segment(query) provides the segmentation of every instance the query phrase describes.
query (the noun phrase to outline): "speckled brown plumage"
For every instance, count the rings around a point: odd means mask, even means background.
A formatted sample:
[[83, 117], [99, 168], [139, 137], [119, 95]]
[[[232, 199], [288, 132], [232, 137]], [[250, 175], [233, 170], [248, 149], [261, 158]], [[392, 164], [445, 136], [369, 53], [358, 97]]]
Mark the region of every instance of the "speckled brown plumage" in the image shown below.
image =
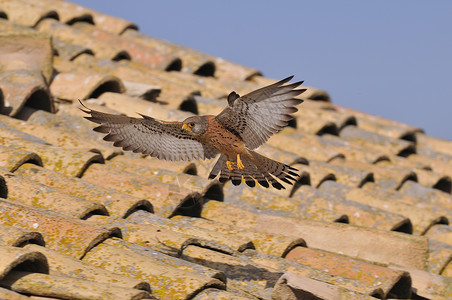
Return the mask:
[[306, 90], [296, 88], [303, 83], [299, 82], [283, 85], [293, 78], [289, 77], [276, 83], [254, 91], [241, 97], [233, 91], [228, 97], [228, 106], [218, 115], [196, 116], [190, 117], [182, 122], [168, 122], [141, 115], [144, 118], [134, 118], [125, 116], [108, 114], [86, 108], [82, 110], [91, 116], [86, 119], [101, 124], [93, 130], [107, 134], [103, 140], [114, 141], [114, 146], [121, 147], [127, 151], [138, 152], [162, 159], [169, 160], [185, 160], [213, 158], [220, 152], [220, 157], [210, 173], [209, 178], [215, 178], [218, 174], [221, 182], [231, 179], [233, 184], [238, 185], [244, 179], [247, 185], [254, 187], [256, 181], [267, 188], [270, 184], [279, 190], [285, 188], [278, 180], [291, 184], [295, 181], [295, 169], [282, 163], [272, 160], [252, 151], [267, 141], [270, 136], [279, 131], [292, 119], [291, 114], [297, 111], [296, 105], [301, 104], [302, 100], [294, 98]]

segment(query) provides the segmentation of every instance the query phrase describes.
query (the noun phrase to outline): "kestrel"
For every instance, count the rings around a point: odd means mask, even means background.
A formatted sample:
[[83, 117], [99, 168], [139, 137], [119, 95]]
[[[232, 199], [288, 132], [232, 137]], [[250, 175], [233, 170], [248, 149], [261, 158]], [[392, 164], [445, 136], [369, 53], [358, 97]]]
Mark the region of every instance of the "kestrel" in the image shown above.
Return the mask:
[[292, 118], [291, 114], [299, 110], [295, 107], [304, 101], [294, 98], [307, 89], [295, 89], [304, 82], [299, 82], [283, 85], [291, 80], [292, 76], [252, 92], [240, 97], [237, 93], [231, 92], [227, 98], [228, 106], [218, 116], [210, 115], [189, 117], [182, 122], [171, 122], [159, 120], [140, 114], [143, 118], [135, 118], [122, 115], [109, 114], [89, 109], [80, 102], [86, 109], [81, 110], [91, 116], [85, 118], [100, 125], [93, 130], [107, 134], [103, 140], [114, 141], [113, 145], [127, 151], [149, 155], [156, 158], [174, 161], [185, 160], [209, 159], [221, 154], [209, 175], [209, 179], [213, 179], [220, 173], [219, 181], [224, 182], [230, 179], [234, 185], [239, 185], [243, 178], [248, 186], [254, 187], [256, 182], [265, 187], [269, 187], [269, 182], [275, 189], [285, 189], [277, 179], [292, 185], [297, 175], [294, 168], [261, 155], [253, 150], [266, 142], [270, 136], [284, 128]]

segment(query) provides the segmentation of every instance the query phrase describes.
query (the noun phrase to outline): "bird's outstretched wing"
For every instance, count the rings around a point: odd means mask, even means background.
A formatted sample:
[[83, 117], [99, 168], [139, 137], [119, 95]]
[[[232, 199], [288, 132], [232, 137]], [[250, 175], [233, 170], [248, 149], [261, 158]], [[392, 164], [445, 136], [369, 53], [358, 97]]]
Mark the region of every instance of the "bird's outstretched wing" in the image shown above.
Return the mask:
[[302, 81], [286, 85], [293, 77], [293, 75], [287, 78], [268, 86], [259, 89], [240, 97], [234, 91], [229, 95], [228, 100], [229, 106], [223, 110], [220, 114], [215, 117], [218, 122], [232, 132], [239, 135], [243, 140], [249, 149], [255, 149], [267, 141], [270, 136], [284, 128], [293, 117], [289, 115], [297, 111], [296, 105], [300, 104], [304, 100], [294, 98], [305, 91], [307, 89], [294, 89], [303, 83]]
[[201, 143], [182, 129], [182, 122], [166, 122], [143, 115], [140, 115], [144, 118], [136, 118], [120, 115], [109, 114], [89, 109], [80, 101], [81, 105], [86, 109], [80, 109], [91, 116], [85, 118], [100, 125], [92, 130], [107, 134], [103, 139], [107, 141], [112, 141], [114, 146], [119, 147], [126, 151], [132, 151], [136, 153], [141, 153], [161, 159], [174, 161], [211, 158], [215, 157], [217, 152]]

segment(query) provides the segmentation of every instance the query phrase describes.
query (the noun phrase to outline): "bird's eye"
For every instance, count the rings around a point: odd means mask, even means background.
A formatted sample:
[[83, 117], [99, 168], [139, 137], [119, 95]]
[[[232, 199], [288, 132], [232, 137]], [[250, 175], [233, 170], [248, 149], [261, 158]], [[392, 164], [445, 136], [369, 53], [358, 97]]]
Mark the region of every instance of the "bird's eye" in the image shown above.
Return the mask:
[[195, 124], [192, 122], [188, 124], [190, 126], [188, 127], [193, 127]]

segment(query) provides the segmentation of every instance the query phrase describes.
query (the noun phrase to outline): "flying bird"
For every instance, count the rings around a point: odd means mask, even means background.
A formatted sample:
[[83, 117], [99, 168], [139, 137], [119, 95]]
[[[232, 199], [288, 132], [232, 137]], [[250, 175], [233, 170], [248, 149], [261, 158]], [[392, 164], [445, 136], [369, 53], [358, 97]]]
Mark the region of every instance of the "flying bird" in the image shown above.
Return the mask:
[[248, 186], [255, 187], [256, 181], [261, 185], [268, 188], [270, 183], [275, 189], [282, 189], [286, 188], [277, 180], [290, 184], [296, 181], [297, 170], [285, 164], [276, 161], [259, 154], [253, 150], [266, 142], [270, 136], [284, 128], [292, 118], [291, 114], [299, 110], [295, 107], [304, 101], [295, 98], [307, 89], [295, 89], [304, 82], [286, 84], [294, 77], [291, 76], [275, 83], [241, 96], [232, 91], [227, 97], [228, 105], [218, 116], [210, 115], [189, 117], [182, 122], [171, 122], [159, 120], [140, 114], [143, 118], [135, 118], [122, 115], [115, 115], [89, 109], [80, 101], [81, 105], [86, 109], [80, 109], [91, 116], [85, 118], [100, 125], [93, 130], [107, 135], [102, 139], [114, 142], [113, 145], [127, 151], [144, 154], [161, 159], [175, 161], [186, 160], [209, 159], [221, 154], [209, 175], [209, 179], [213, 179], [220, 173], [219, 181], [224, 182], [230, 179], [234, 185], [239, 185], [243, 179]]

